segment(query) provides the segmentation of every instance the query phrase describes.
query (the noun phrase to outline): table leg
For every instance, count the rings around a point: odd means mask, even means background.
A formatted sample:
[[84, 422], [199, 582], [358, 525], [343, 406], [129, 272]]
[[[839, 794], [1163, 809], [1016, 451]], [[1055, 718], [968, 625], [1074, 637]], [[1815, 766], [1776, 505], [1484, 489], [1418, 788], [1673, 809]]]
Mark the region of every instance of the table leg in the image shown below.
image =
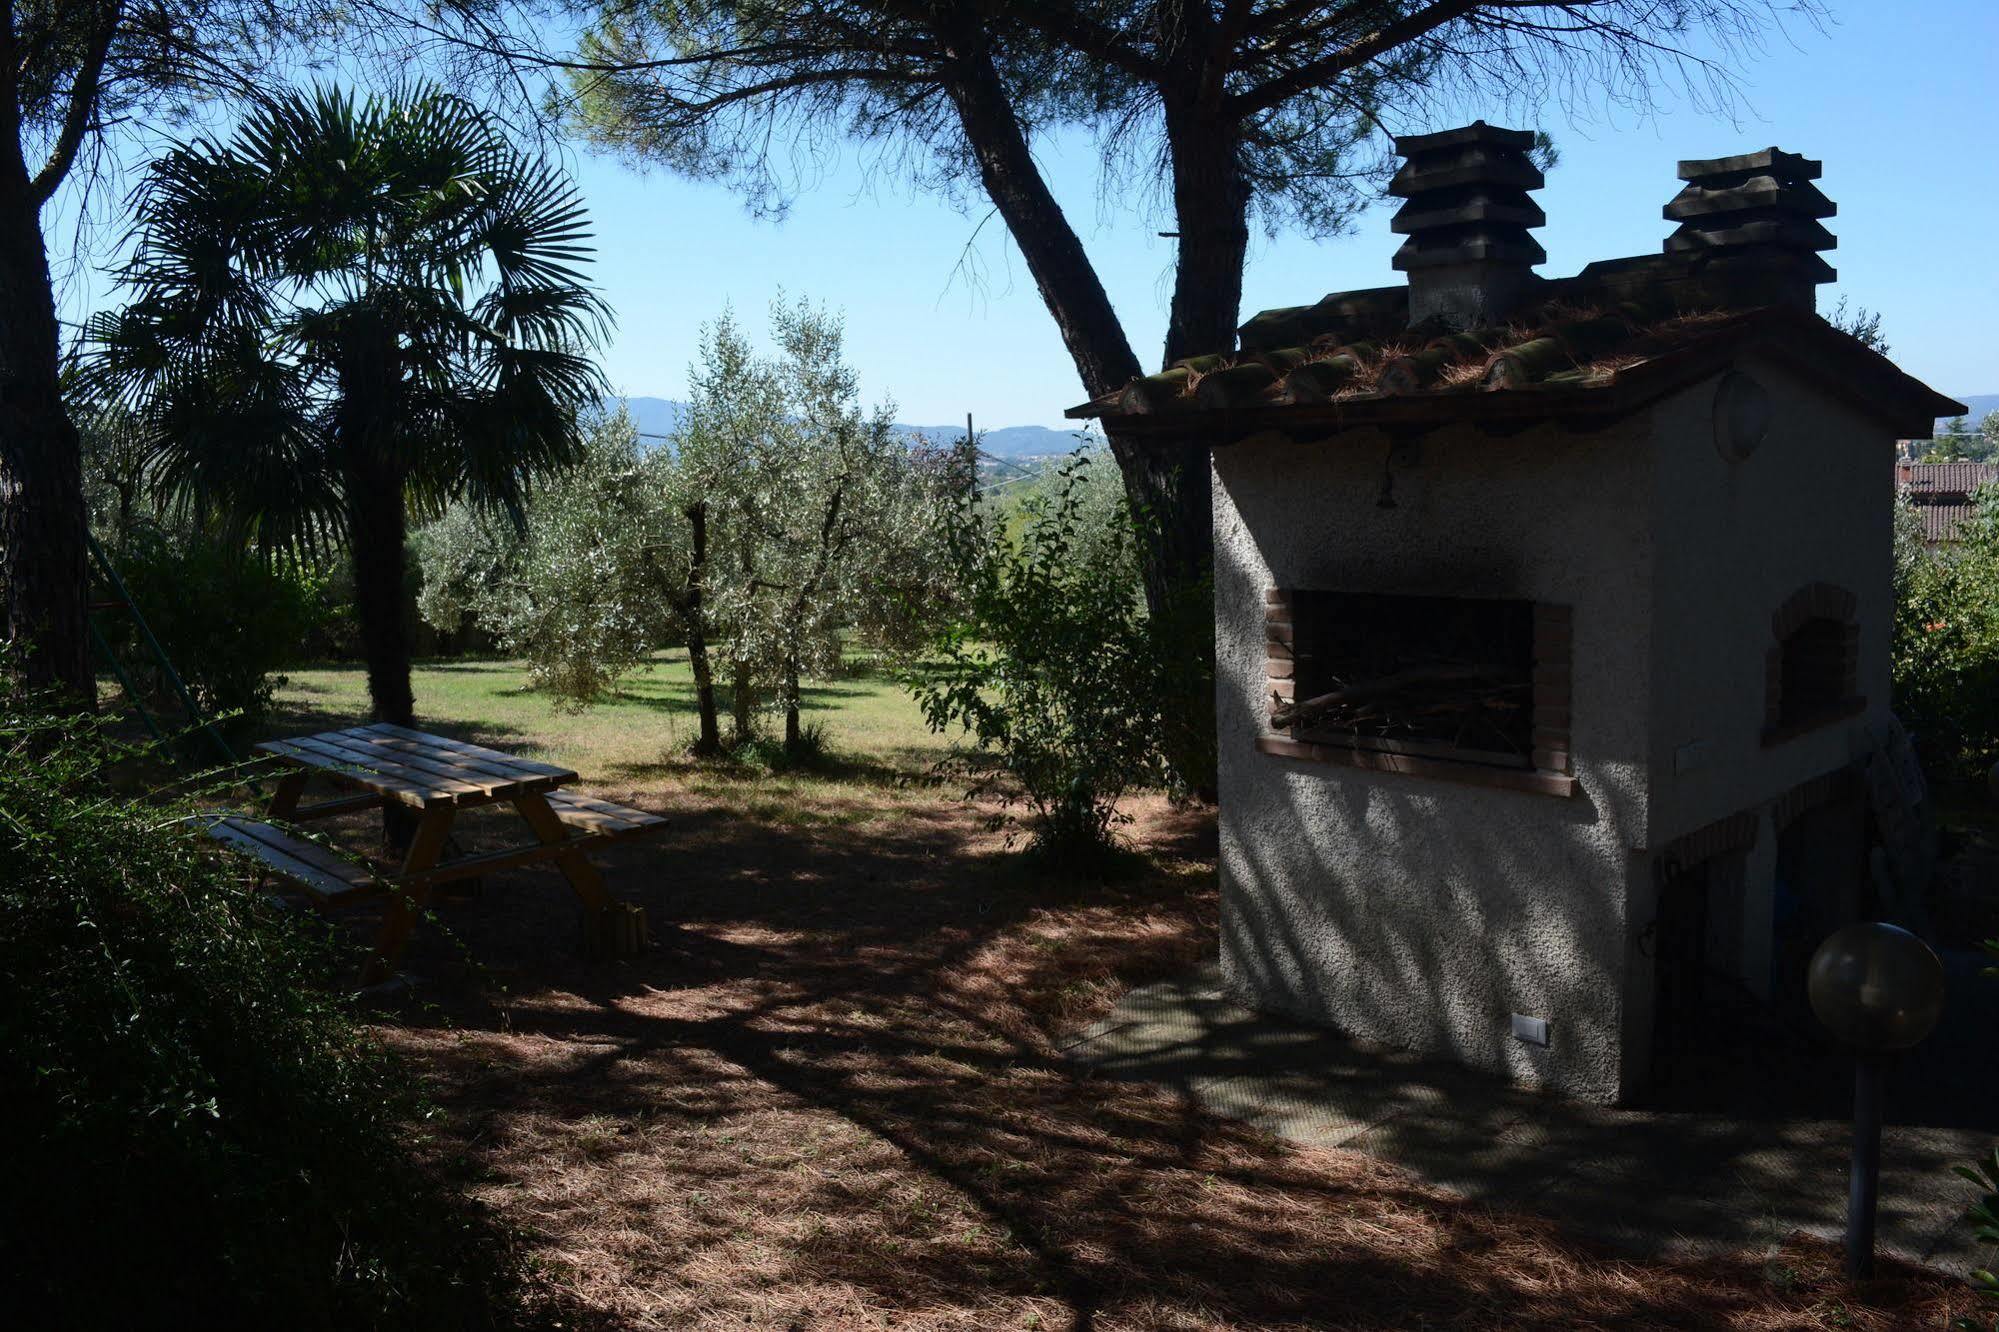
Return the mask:
[[432, 889], [428, 882], [408, 883], [409, 877], [437, 866], [445, 847], [455, 810], [450, 806], [436, 806], [424, 810], [418, 821], [398, 880], [390, 884], [390, 899], [378, 934], [375, 950], [364, 970], [361, 982], [365, 987], [386, 979], [399, 959], [412, 930], [429, 901]]
[[[552, 857], [584, 906], [583, 954], [594, 959], [635, 957], [648, 938], [644, 909], [619, 902], [608, 893], [600, 871], [588, 860], [580, 846]], [[540, 793], [515, 797], [514, 804], [544, 845], [557, 845], [574, 840]]]
[[[613, 905], [615, 901], [606, 888], [600, 871], [591, 863], [580, 848], [552, 857], [572, 888], [588, 909], [602, 909]], [[542, 795], [534, 793], [515, 797], [512, 802], [544, 845], [555, 845], [570, 840], [567, 828], [558, 819]]]
[[300, 803], [309, 775], [305, 770], [300, 769], [287, 772], [279, 779], [267, 808], [266, 817], [276, 820], [288, 820], [294, 815]]

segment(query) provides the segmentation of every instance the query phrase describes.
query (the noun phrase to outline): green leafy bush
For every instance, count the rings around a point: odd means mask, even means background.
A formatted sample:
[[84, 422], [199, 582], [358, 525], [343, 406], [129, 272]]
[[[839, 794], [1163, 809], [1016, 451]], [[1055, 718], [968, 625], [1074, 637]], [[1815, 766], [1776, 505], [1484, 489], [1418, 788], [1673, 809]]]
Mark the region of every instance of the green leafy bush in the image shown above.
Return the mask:
[[[1999, 1148], [1995, 1148], [1990, 1156], [1969, 1166], [1954, 1166], [1954, 1172], [1971, 1183], [1978, 1191], [1978, 1200], [1967, 1209], [1966, 1219], [1979, 1243], [1989, 1246], [1999, 1246]], [[1999, 1332], [1999, 1274], [1981, 1267], [1970, 1274], [1971, 1282], [1987, 1307], [1982, 1315], [1958, 1317], [1952, 1324], [1953, 1332]], [[1999, 939], [1985, 940], [1981, 946], [1989, 957], [1999, 963]], [[1999, 978], [1999, 966], [1985, 968], [1983, 975], [1989, 978]]]
[[[328, 599], [319, 577], [292, 562], [258, 560], [239, 542], [188, 527], [144, 525], [111, 557], [133, 600], [197, 703], [208, 715], [240, 714], [243, 725], [254, 724], [268, 713], [281, 668], [299, 659], [327, 612]], [[111, 619], [105, 624], [121, 660], [143, 694], [172, 713], [177, 709], [168, 680], [130, 621]]]
[[[1978, 1189], [1980, 1199], [1968, 1209], [1967, 1217], [1978, 1242], [1990, 1246], [1999, 1244], [1999, 1149], [1995, 1149], [1991, 1156], [1973, 1166], [1958, 1166], [1954, 1170]], [[1989, 1308], [1984, 1314], [1960, 1317], [1952, 1325], [1955, 1332], [1999, 1332], [1999, 1281], [1999, 1275], [1982, 1268], [1971, 1272], [1971, 1282]]]
[[1161, 657], [1136, 583], [1133, 526], [1123, 505], [1093, 506], [1089, 469], [1103, 464], [1081, 451], [1062, 466], [1052, 485], [1024, 503], [1016, 519], [980, 504], [968, 487], [951, 524], [949, 545], [959, 599], [957, 615], [923, 656], [904, 667], [902, 676], [935, 731], [959, 727], [977, 743], [979, 753], [970, 763], [973, 794], [995, 794], [1003, 801], [1006, 820], [1017, 802], [1029, 807], [1032, 845], [1047, 851], [1096, 853], [1113, 844], [1119, 797], [1135, 787], [1164, 781]]
[[1976, 514], [1959, 528], [1960, 540], [1943, 549], [1925, 546], [1918, 517], [1905, 506], [1898, 506], [1895, 551], [1895, 609], [1891, 653], [1895, 704], [1932, 773], [1949, 781], [1977, 778], [1999, 755], [1999, 509], [1990, 495], [1981, 495]]
[[334, 963], [322, 929], [254, 890], [169, 808], [117, 795], [110, 775], [128, 762], [86, 719], [58, 723], [0, 695], [0, 1087], [0, 1270], [9, 1318], [20, 1327], [474, 1328], [513, 1325], [520, 1309], [521, 1265], [494, 1231], [412, 1158], [422, 1109], [396, 1065], [325, 985]]

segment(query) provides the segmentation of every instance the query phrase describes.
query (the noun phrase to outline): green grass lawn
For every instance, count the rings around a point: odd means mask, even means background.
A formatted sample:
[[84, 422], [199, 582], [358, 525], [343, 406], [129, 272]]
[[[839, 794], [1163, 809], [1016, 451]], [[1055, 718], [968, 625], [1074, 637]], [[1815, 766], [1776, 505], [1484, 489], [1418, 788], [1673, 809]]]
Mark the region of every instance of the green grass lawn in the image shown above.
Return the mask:
[[[529, 686], [524, 665], [516, 661], [436, 661], [419, 663], [412, 676], [419, 726], [577, 769], [586, 787], [626, 793], [676, 784], [694, 794], [724, 799], [751, 815], [788, 823], [862, 820], [891, 813], [898, 797], [950, 751], [951, 739], [929, 732], [915, 703], [868, 657], [856, 657], [840, 677], [807, 685], [803, 721], [824, 728], [830, 760], [811, 771], [786, 773], [752, 763], [691, 761], [686, 752], [698, 731], [690, 666], [684, 651], [675, 650], [624, 681], [617, 695], [587, 709], [564, 708]], [[289, 670], [266, 732], [281, 735], [358, 724], [367, 718], [366, 674], [357, 662]], [[764, 718], [773, 731], [781, 730], [781, 717]]]

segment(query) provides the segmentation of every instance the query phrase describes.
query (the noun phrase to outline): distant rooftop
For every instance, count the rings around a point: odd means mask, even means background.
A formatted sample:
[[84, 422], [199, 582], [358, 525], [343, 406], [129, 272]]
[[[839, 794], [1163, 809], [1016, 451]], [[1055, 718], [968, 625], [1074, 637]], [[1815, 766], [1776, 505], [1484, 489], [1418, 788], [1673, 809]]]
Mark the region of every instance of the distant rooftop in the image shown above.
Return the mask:
[[1975, 513], [1974, 497], [1983, 488], [1999, 485], [1999, 464], [1963, 462], [1930, 464], [1898, 463], [1896, 469], [1897, 487], [1922, 521], [1926, 542], [1940, 545], [1958, 539], [1958, 528]]

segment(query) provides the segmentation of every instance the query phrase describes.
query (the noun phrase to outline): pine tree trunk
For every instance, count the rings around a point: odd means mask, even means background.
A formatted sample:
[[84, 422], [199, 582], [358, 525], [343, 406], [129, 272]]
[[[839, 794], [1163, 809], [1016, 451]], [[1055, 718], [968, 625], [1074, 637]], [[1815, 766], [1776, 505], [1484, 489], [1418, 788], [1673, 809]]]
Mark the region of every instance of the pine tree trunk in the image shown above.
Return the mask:
[[[1234, 351], [1248, 238], [1247, 211], [1250, 193], [1240, 162], [1240, 147], [1234, 127], [1203, 108], [1190, 75], [1190, 92], [1167, 101], [1165, 120], [1171, 152], [1173, 202], [1179, 229], [1179, 250], [1164, 357], [1167, 366], [1189, 356]], [[1197, 443], [1162, 447], [1123, 447], [1120, 458], [1133, 504], [1153, 516], [1155, 528], [1146, 573], [1149, 609], [1160, 613], [1163, 599], [1206, 576], [1212, 556], [1210, 467], [1205, 445]]]
[[706, 634], [705, 585], [707, 559], [707, 507], [705, 502], [696, 502], [684, 510], [690, 525], [690, 562], [682, 608], [686, 642], [695, 686], [700, 735], [694, 750], [697, 755], [712, 756], [720, 753], [722, 749], [717, 712], [716, 692]]
[[[948, 32], [947, 87], [979, 168], [982, 183], [1021, 251], [1065, 342], [1087, 393], [1095, 397], [1121, 388], [1142, 371], [1087, 254], [1043, 180], [979, 29]], [[1187, 719], [1189, 734], [1170, 757], [1186, 784], [1198, 793], [1213, 790], [1213, 698], [1202, 682], [1213, 679], [1212, 610], [1203, 604], [1212, 562], [1211, 479], [1205, 444], [1145, 446], [1113, 432], [1109, 441], [1140, 528], [1141, 566], [1149, 614], [1156, 625], [1171, 626], [1178, 650], [1190, 653], [1188, 696], [1172, 702], [1174, 713]], [[1190, 74], [1187, 94], [1169, 103], [1167, 128], [1173, 159], [1173, 194], [1182, 235], [1165, 363], [1199, 352], [1233, 351], [1247, 241], [1247, 186], [1240, 168], [1235, 135], [1200, 98], [1198, 74]]]
[[1251, 190], [1242, 168], [1240, 144], [1236, 128], [1186, 99], [1169, 100], [1165, 117], [1171, 152], [1172, 194], [1179, 233], [1178, 252], [1164, 355], [1166, 365], [1185, 357], [1235, 350], [1249, 232], [1247, 215]]
[[95, 711], [96, 702], [88, 639], [86, 519], [78, 435], [63, 406], [59, 376], [60, 340], [38, 207], [29, 190], [16, 145], [12, 162], [0, 162], [0, 632], [24, 653], [19, 664], [30, 688], [61, 690], [69, 706]]
[[[1190, 792], [1212, 800], [1215, 791], [1214, 650], [1210, 581], [1212, 569], [1212, 474], [1205, 444], [1140, 445], [1112, 434], [1111, 443], [1125, 477], [1127, 495], [1148, 532], [1142, 571], [1157, 651], [1172, 655], [1161, 688], [1182, 696], [1168, 710], [1175, 723], [1164, 740], [1169, 761]], [[1179, 249], [1164, 357], [1165, 366], [1191, 356], [1235, 350], [1248, 238], [1249, 185], [1242, 169], [1237, 128], [1204, 99], [1201, 73], [1190, 70], [1183, 94], [1168, 96], [1165, 113]]]
[[1119, 389], [1140, 373], [1140, 365], [1081, 242], [1039, 172], [1006, 88], [992, 60], [987, 29], [976, 21], [944, 34], [951, 47], [945, 69], [948, 90], [978, 165], [981, 182], [1019, 249], [1063, 338], [1087, 392], [1093, 396]]

